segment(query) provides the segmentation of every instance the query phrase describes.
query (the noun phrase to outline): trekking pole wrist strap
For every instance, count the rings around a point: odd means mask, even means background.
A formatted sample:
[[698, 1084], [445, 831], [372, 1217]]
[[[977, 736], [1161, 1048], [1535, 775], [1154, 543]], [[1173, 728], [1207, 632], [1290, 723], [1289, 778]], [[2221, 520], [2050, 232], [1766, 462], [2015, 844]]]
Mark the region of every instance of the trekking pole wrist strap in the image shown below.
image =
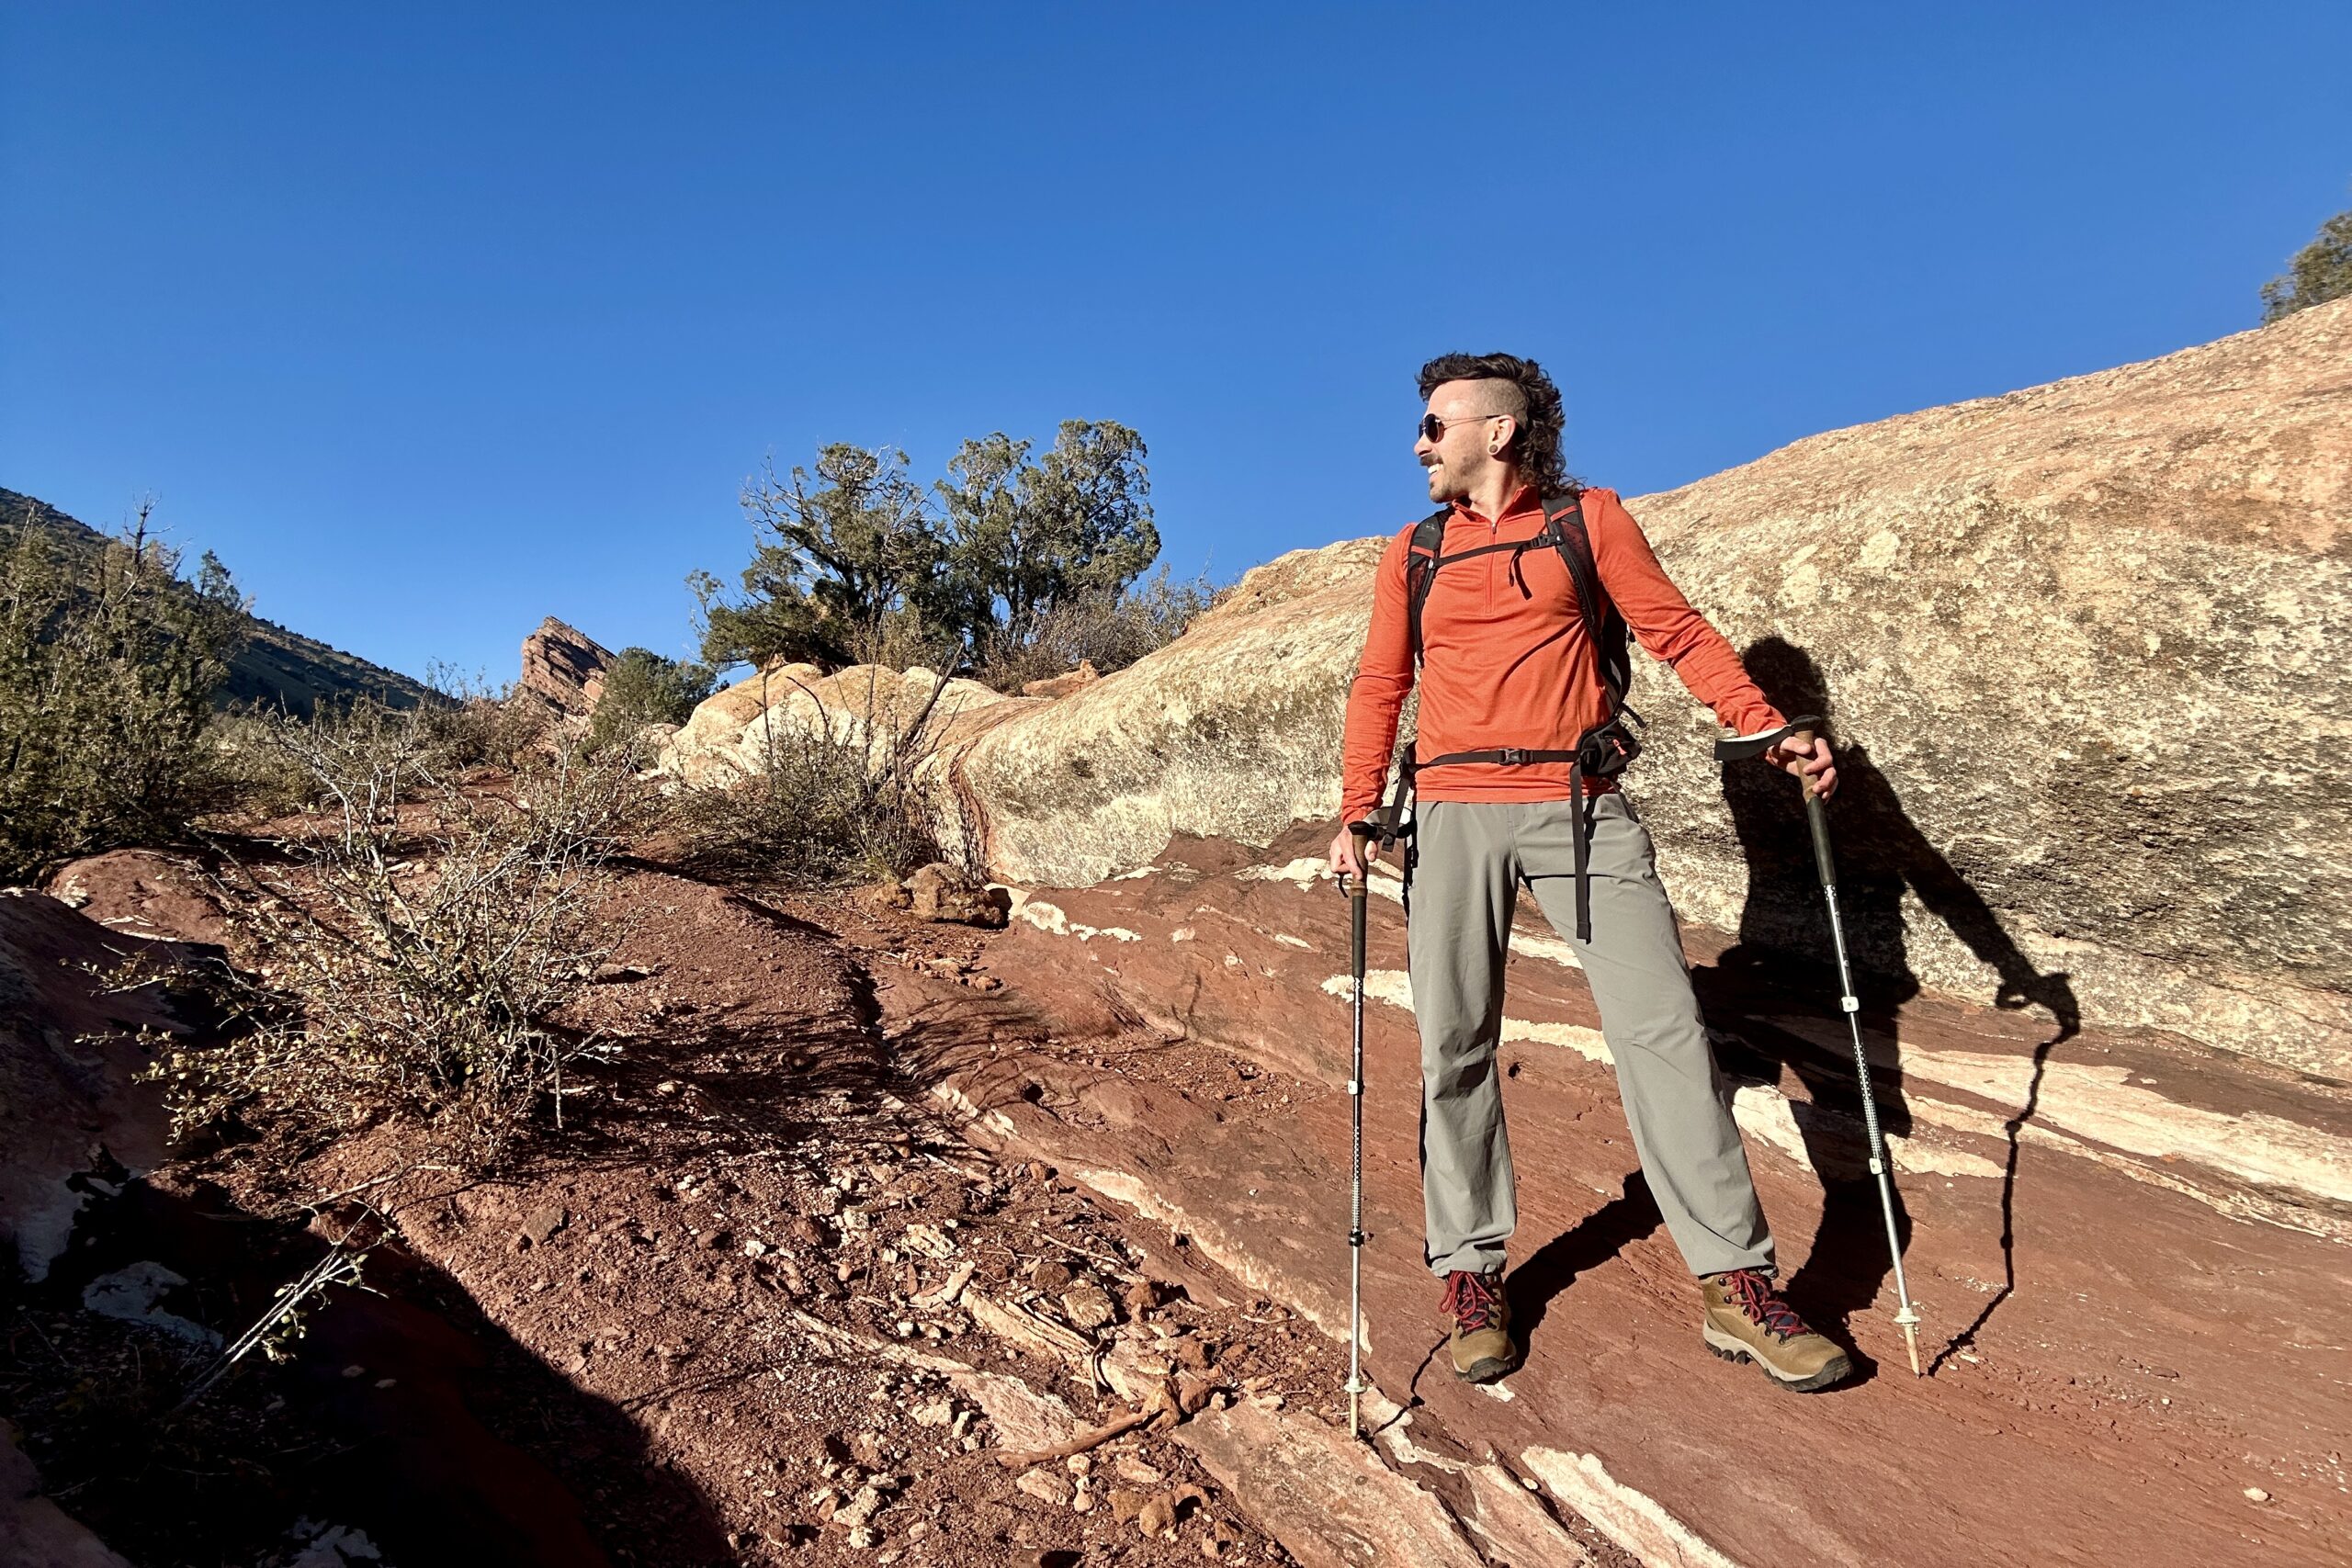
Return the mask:
[[1821, 715], [1806, 715], [1789, 720], [1776, 728], [1749, 735], [1721, 739], [1714, 742], [1713, 755], [1717, 761], [1735, 761], [1758, 756], [1797, 734], [1816, 731], [1825, 725], [1826, 719]]

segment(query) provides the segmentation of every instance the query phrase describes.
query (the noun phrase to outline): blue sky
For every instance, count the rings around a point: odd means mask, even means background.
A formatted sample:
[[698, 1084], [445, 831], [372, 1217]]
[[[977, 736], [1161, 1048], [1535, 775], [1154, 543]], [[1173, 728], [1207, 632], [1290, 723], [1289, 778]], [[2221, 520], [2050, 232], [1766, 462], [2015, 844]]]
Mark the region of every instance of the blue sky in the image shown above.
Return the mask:
[[1118, 418], [1145, 434], [1167, 560], [1224, 578], [1286, 549], [1395, 528], [1417, 514], [1412, 370], [1437, 351], [1506, 348], [1544, 360], [1566, 392], [1572, 467], [1631, 495], [1687, 482], [1816, 431], [2152, 356], [2254, 324], [2258, 286], [2352, 197], [2352, 6], [1791, 6], [449, 5], [15, 4], [0, 15], [0, 481], [106, 526], [147, 493], [179, 540], [220, 552], [266, 615], [412, 673], [435, 659], [511, 678], [518, 639], [552, 612], [615, 648], [689, 649], [687, 571], [740, 568], [750, 541], [735, 496], [764, 457], [803, 461], [825, 440], [899, 445], [933, 475], [959, 439], [998, 429], [1046, 440], [1063, 417]]

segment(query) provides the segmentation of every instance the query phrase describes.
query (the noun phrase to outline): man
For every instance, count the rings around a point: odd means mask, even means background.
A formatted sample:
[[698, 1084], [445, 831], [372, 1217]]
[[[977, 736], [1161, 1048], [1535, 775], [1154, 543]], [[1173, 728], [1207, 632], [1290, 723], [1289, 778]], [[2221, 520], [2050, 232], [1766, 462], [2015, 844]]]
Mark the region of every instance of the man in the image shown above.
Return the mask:
[[[1679, 593], [1613, 491], [1579, 489], [1562, 464], [1560, 394], [1537, 364], [1508, 355], [1447, 355], [1419, 372], [1426, 410], [1415, 448], [1433, 501], [1448, 504], [1437, 565], [1409, 567], [1415, 528], [1400, 531], [1378, 568], [1373, 618], [1345, 716], [1341, 826], [1329, 847], [1333, 872], [1361, 875], [1352, 830], [1380, 805], [1401, 705], [1417, 675], [1409, 591], [1419, 570], [1429, 571], [1420, 614], [1414, 854], [1408, 860], [1408, 975], [1423, 1053], [1422, 1159], [1427, 1264], [1443, 1284], [1454, 1371], [1469, 1382], [1491, 1381], [1518, 1365], [1500, 1276], [1516, 1220], [1513, 1175], [1496, 1067], [1507, 941], [1521, 881], [1577, 953], [1595, 998], [1638, 1156], [1672, 1237], [1702, 1285], [1703, 1340], [1722, 1356], [1752, 1359], [1783, 1387], [1812, 1392], [1850, 1375], [1848, 1357], [1800, 1320], [1773, 1288], [1774, 1249], [1702, 1021], [1647, 832], [1611, 779], [1565, 760], [1611, 715], [1611, 698], [1568, 560], [1546, 529], [1547, 513], [1571, 536], [1579, 513], [1597, 582], [1638, 641], [1735, 731], [1750, 735], [1785, 723], [1747, 676], [1731, 645]], [[1826, 796], [1838, 782], [1827, 742], [1800, 735], [1766, 755]]]

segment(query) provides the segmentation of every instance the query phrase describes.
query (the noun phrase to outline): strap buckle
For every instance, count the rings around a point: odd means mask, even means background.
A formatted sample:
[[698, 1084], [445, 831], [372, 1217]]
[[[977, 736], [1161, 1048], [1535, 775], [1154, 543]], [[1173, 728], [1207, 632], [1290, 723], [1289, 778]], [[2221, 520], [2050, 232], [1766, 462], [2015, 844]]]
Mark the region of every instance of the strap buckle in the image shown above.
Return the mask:
[[1523, 765], [1529, 761], [1529, 751], [1527, 748], [1500, 748], [1499, 760], [1503, 765]]

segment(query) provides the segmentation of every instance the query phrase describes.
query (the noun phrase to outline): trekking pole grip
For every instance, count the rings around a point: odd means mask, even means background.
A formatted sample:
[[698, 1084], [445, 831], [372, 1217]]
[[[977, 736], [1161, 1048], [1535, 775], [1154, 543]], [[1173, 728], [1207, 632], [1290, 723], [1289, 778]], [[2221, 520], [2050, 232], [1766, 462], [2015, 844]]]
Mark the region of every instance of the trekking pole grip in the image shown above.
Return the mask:
[[1804, 800], [1819, 880], [1826, 889], [1835, 889], [1836, 874], [1823, 801], [1808, 784], [1804, 787]]
[[1365, 956], [1369, 867], [1364, 857], [1370, 834], [1360, 827], [1350, 830], [1358, 870], [1348, 889], [1351, 900], [1351, 973], [1360, 976], [1364, 971]]

